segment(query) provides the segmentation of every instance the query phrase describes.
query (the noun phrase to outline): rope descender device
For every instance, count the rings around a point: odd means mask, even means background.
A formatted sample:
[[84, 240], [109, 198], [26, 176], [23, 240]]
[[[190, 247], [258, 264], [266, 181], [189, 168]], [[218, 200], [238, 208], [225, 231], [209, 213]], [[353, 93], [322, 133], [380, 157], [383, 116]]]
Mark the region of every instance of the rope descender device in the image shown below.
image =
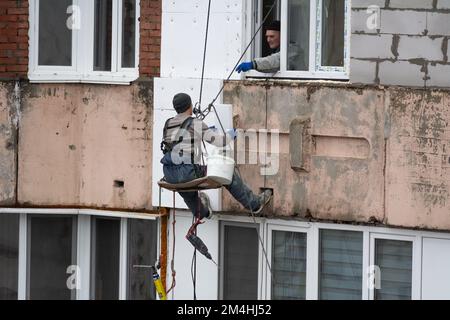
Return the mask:
[[199, 102], [197, 102], [194, 107], [193, 112], [197, 119], [201, 120], [202, 121], [211, 113], [211, 109], [214, 107], [213, 103], [210, 104], [203, 110], [202, 111], [201, 106]]

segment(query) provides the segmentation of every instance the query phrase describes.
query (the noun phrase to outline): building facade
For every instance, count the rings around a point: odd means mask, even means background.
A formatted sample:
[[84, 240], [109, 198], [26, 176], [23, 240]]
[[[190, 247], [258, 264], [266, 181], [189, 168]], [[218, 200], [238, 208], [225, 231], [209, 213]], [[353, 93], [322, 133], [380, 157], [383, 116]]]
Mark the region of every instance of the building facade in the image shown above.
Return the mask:
[[[236, 158], [246, 160], [238, 166], [243, 178], [255, 192], [267, 188], [274, 190], [274, 199], [262, 217], [253, 217], [223, 190], [208, 192], [217, 216], [197, 229], [220, 268], [197, 255], [197, 298], [209, 299], [450, 299], [448, 268], [450, 264], [450, 192], [450, 120], [449, 1], [361, 0], [211, 1], [202, 97], [200, 93], [208, 7], [208, 1], [155, 1], [151, 0], [69, 1], [5, 1], [0, 4], [0, 96], [1, 124], [0, 205], [0, 265], [0, 297], [10, 299], [57, 298], [100, 299], [155, 298], [147, 268], [162, 254], [163, 274], [170, 274], [170, 256], [175, 245], [177, 285], [170, 299], [193, 299], [191, 268], [193, 248], [184, 238], [193, 220], [179, 196], [173, 204], [173, 193], [157, 188], [162, 175], [159, 145], [165, 120], [174, 114], [170, 101], [175, 93], [187, 92], [204, 107], [217, 97], [216, 107], [223, 124], [239, 129]], [[253, 71], [241, 76], [232, 70], [265, 17], [269, 20], [281, 19], [280, 71], [270, 74]], [[159, 207], [176, 207], [176, 227], [165, 244], [168, 224], [156, 214]], [[244, 55], [246, 61], [268, 54], [262, 30]], [[217, 126], [218, 119], [212, 114], [205, 121]], [[40, 252], [39, 242], [45, 243], [53, 249]], [[49, 270], [61, 273], [48, 283]], [[106, 268], [107, 260], [114, 256], [114, 268]], [[76, 289], [66, 283], [72, 274]]]
[[151, 177], [152, 78], [159, 73], [161, 5], [159, 1], [1, 1], [0, 6], [0, 82], [1, 130], [0, 229], [0, 299], [155, 299], [149, 268], [157, 260], [158, 224], [150, 201]]

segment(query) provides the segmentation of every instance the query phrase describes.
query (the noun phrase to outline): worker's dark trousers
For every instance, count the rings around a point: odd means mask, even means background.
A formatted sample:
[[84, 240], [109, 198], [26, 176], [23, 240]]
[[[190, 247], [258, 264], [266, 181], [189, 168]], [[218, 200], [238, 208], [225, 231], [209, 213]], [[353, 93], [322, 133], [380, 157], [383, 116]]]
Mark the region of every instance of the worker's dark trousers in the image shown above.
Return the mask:
[[[163, 168], [166, 181], [172, 184], [183, 183], [197, 179], [204, 175], [205, 168], [198, 165], [185, 164], [181, 165], [170, 165], [164, 164]], [[256, 195], [244, 183], [235, 169], [232, 183], [226, 187], [230, 194], [247, 209], [254, 211], [258, 210], [260, 206], [260, 201]], [[194, 216], [198, 217], [198, 213], [200, 210], [200, 218], [204, 218], [209, 215], [208, 210], [201, 205], [197, 192], [189, 192], [185, 193], [180, 193], [189, 209], [190, 209]], [[195, 173], [200, 171], [200, 177]]]

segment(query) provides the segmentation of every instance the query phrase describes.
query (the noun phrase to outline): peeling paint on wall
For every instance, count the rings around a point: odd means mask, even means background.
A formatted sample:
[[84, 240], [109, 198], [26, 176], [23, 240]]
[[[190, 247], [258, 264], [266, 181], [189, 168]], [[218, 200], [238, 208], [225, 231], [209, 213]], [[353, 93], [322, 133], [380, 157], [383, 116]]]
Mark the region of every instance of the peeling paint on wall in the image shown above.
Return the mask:
[[[275, 189], [273, 211], [271, 215], [306, 219], [363, 223], [378, 223], [403, 227], [450, 230], [450, 216], [450, 91], [440, 90], [406, 89], [335, 86], [296, 82], [275, 82], [267, 88], [267, 83], [255, 81], [237, 82], [231, 81], [226, 84], [224, 95], [225, 102], [233, 105], [239, 118], [249, 120], [241, 122], [247, 130], [252, 126], [259, 128], [279, 129], [290, 140], [288, 123], [297, 117], [311, 117], [311, 133], [319, 142], [311, 152], [312, 162], [310, 172], [300, 172], [291, 168], [290, 156], [296, 144], [281, 144], [280, 157], [280, 171], [277, 175], [264, 178], [258, 175], [257, 166], [248, 165], [240, 167], [243, 176], [254, 191], [263, 186]], [[241, 208], [228, 196], [224, 196], [224, 206], [227, 211], [242, 212]], [[350, 145], [339, 146], [348, 140]]]
[[0, 206], [14, 206], [16, 202], [16, 168], [17, 146], [16, 140], [17, 134], [17, 125], [18, 119], [16, 110], [20, 110], [20, 102], [17, 106], [17, 100], [18, 86], [13, 83], [0, 83], [0, 167]]
[[[5, 140], [5, 147], [0, 149], [0, 154], [4, 160], [0, 166], [0, 185], [2, 192], [0, 201], [11, 198], [15, 200], [15, 189], [18, 185], [18, 204], [25, 206], [40, 206], [86, 207], [104, 209], [116, 209], [141, 211], [151, 209], [151, 156], [152, 108], [151, 99], [146, 101], [138, 98], [140, 89], [138, 84], [130, 86], [85, 85], [63, 84], [59, 85], [47, 84], [24, 84], [21, 89], [8, 83], [0, 85], [0, 142]], [[20, 123], [20, 137], [18, 147], [14, 134], [15, 123]], [[113, 183], [116, 179], [125, 181], [125, 189], [118, 190]], [[19, 158], [17, 171], [14, 155], [18, 149]], [[152, 90], [151, 86], [145, 84], [146, 90]], [[9, 206], [14, 205], [15, 201], [8, 201]], [[14, 181], [18, 171], [18, 184]], [[147, 92], [147, 96], [151, 97], [153, 93]], [[12, 159], [8, 165], [8, 156]]]
[[393, 90], [392, 94], [391, 113], [394, 139], [389, 140], [390, 161], [388, 162], [387, 185], [389, 191], [387, 199], [387, 216], [390, 223], [408, 226], [425, 226], [432, 229], [437, 228], [450, 229], [450, 147], [450, 93], [443, 91], [425, 91]]

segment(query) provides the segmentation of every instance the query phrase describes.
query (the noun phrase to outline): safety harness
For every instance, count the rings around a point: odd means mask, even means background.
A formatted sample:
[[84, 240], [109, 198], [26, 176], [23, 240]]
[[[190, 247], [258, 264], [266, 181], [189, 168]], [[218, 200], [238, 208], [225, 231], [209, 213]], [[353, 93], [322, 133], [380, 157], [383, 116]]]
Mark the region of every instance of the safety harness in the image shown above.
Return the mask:
[[[180, 124], [171, 126], [169, 126], [170, 121], [175, 118], [171, 118], [166, 121], [163, 132], [163, 140], [161, 143], [161, 150], [165, 156], [168, 153], [173, 151], [176, 146], [184, 141], [183, 132], [189, 128], [192, 124], [194, 119], [195, 118], [189, 117]], [[167, 134], [167, 130], [175, 129], [178, 128], [175, 138], [168, 142], [165, 141], [164, 138]], [[191, 164], [194, 164], [195, 156], [195, 138], [191, 136], [190, 144], [191, 142]], [[180, 150], [179, 155], [181, 157], [183, 157], [183, 150]]]

